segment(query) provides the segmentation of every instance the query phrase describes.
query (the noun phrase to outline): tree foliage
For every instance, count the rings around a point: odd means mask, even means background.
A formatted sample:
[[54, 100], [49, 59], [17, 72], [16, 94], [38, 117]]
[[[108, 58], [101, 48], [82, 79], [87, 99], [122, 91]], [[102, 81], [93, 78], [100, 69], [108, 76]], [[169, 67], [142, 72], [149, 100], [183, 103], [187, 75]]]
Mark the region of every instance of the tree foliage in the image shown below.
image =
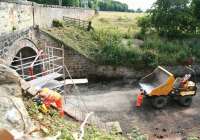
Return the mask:
[[99, 4], [99, 0], [89, 0], [88, 5], [89, 8], [93, 9], [98, 10]]
[[101, 1], [99, 2], [99, 6], [100, 10], [105, 11], [124, 11], [122, 12], [128, 11], [128, 5], [123, 3], [121, 3], [117, 1], [109, 0], [104, 0], [106, 1]]
[[198, 18], [200, 21], [200, 1], [198, 0], [193, 0], [192, 2], [189, 0], [157, 0], [154, 4], [152, 9], [149, 12], [148, 16], [147, 16], [139, 21], [139, 24], [141, 28], [142, 26], [142, 31], [147, 31], [147, 29], [155, 29], [160, 35], [170, 37], [174, 37], [182, 35], [192, 34], [196, 34], [197, 32], [197, 22]]
[[[58, 5], [59, 4], [59, 0], [28, 0], [31, 1], [41, 4], [54, 5]], [[62, 0], [62, 5], [65, 6], [79, 6], [80, 4], [80, 0]]]
[[64, 6], [74, 6], [78, 7], [80, 5], [80, 1], [78, 0], [63, 0], [62, 3]]
[[199, 21], [200, 21], [200, 0], [193, 0], [191, 4], [193, 12], [194, 17]]
[[[88, 0], [88, 5], [86, 5], [90, 8], [98, 10], [97, 9], [104, 11], [128, 11], [128, 5], [117, 1], [111, 0], [100, 0], [102, 1], [96, 0]], [[85, 6], [85, 5], [81, 3], [84, 1], [80, 0], [62, 0], [62, 5], [65, 6], [74, 6], [78, 7]], [[59, 5], [57, 4], [59, 4], [58, 0], [29, 0], [40, 4]]]

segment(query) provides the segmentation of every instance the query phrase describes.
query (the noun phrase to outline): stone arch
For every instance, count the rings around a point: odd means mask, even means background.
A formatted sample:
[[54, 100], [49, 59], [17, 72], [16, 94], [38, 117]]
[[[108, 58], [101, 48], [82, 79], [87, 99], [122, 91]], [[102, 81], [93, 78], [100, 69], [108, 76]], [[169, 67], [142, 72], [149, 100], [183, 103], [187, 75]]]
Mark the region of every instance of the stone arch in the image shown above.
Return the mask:
[[[21, 74], [25, 76], [24, 78], [28, 76], [29, 75], [30, 77], [30, 67], [29, 67], [34, 60], [38, 52], [38, 50], [34, 42], [31, 40], [27, 38], [21, 38], [23, 39], [16, 40], [10, 47], [7, 52], [8, 63], [13, 69], [17, 70], [17, 71], [21, 76]], [[37, 74], [42, 72], [41, 65], [42, 64], [40, 64], [33, 67], [33, 75]], [[21, 63], [25, 64], [23, 69], [21, 69]], [[20, 59], [20, 55], [23, 59], [21, 62]], [[25, 80], [31, 80], [31, 78], [29, 78]], [[27, 59], [24, 59], [25, 58]]]
[[17, 40], [6, 50], [7, 60], [8, 65], [11, 65], [13, 60], [14, 60], [17, 55], [19, 58], [21, 52], [23, 58], [26, 57], [33, 56], [37, 54], [38, 52], [38, 50], [35, 43], [30, 39], [28, 38], [22, 38]]

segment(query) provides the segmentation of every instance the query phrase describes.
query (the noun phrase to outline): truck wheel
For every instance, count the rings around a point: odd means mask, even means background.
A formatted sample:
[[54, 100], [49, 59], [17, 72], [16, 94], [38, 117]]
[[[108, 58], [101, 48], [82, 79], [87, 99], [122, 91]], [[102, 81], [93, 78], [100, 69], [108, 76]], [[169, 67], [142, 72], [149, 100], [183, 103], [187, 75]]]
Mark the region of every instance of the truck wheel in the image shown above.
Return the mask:
[[152, 99], [152, 103], [153, 107], [154, 107], [158, 109], [160, 109], [166, 106], [167, 104], [167, 102], [168, 98], [163, 96], [157, 96], [159, 97], [155, 97]]
[[191, 105], [192, 101], [192, 96], [184, 96], [179, 98], [179, 102], [182, 106], [186, 106], [187, 107]]

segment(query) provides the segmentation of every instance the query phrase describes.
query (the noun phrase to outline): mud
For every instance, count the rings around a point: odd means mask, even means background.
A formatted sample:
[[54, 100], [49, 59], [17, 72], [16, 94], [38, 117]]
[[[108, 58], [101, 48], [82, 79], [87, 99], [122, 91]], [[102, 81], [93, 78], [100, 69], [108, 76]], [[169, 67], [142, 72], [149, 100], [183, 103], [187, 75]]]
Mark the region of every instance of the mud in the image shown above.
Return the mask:
[[[78, 95], [74, 90], [73, 95], [68, 96], [68, 101], [69, 101], [75, 104], [80, 101], [85, 103], [89, 111], [94, 111], [102, 120], [106, 122], [111, 121], [119, 121], [124, 133], [124, 134], [129, 133], [136, 127], [140, 129], [144, 134], [148, 134], [151, 140], [158, 139], [167, 139], [171, 140], [180, 139], [187, 139], [188, 136], [195, 136], [200, 138], [200, 94], [199, 90], [194, 98], [191, 107], [183, 107], [173, 100], [170, 100], [168, 104], [164, 109], [160, 110], [154, 109], [151, 105], [149, 99], [144, 99], [143, 105], [140, 109], [135, 107], [136, 96], [139, 91], [139, 87], [135, 84], [130, 81], [127, 82], [122, 82], [102, 83], [90, 84], [87, 86], [79, 86], [80, 92]], [[197, 86], [200, 87], [200, 85]]]

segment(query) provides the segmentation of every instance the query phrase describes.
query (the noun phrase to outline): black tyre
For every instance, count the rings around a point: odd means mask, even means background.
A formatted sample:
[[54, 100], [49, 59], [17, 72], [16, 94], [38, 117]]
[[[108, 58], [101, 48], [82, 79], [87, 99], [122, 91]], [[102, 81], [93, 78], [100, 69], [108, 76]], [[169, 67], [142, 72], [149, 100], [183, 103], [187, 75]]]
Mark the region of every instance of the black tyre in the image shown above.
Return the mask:
[[184, 97], [180, 97], [179, 100], [180, 105], [185, 106], [187, 107], [191, 105], [192, 101], [192, 96], [182, 96]]
[[159, 97], [155, 97], [152, 99], [152, 103], [153, 107], [157, 108], [158, 109], [164, 108], [167, 104], [168, 100], [168, 98], [164, 96], [157, 96]]

